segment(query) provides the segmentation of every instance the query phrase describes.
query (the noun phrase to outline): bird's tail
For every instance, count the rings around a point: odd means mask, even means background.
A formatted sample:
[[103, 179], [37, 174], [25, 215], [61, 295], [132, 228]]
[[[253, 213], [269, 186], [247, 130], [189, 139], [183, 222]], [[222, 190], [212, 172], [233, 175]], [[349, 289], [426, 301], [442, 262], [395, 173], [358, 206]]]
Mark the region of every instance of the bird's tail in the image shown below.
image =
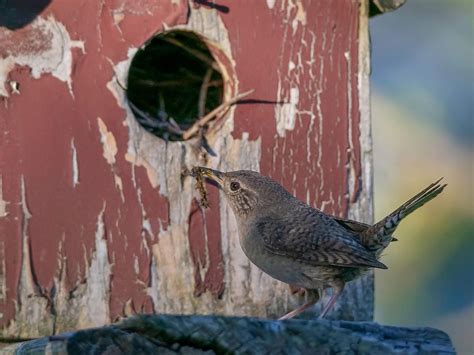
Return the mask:
[[394, 239], [392, 235], [399, 224], [401, 220], [440, 194], [447, 184], [440, 184], [441, 179], [431, 184], [423, 190], [402, 205], [386, 217], [366, 230], [361, 235], [361, 240], [366, 247], [375, 251], [377, 255], [380, 255], [381, 253], [388, 245]]

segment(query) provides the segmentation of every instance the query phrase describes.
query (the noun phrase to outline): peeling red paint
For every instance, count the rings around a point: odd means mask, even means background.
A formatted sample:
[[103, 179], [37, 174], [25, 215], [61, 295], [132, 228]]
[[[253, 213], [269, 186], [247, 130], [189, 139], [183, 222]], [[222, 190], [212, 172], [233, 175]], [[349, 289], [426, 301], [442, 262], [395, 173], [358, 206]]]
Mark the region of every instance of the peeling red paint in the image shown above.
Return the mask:
[[[129, 164], [121, 157], [112, 169], [98, 152], [103, 152], [96, 117], [103, 119], [119, 143], [117, 156], [124, 157], [127, 149], [128, 131], [123, 125], [124, 113], [106, 87], [113, 76], [111, 60], [116, 61], [126, 57], [128, 48], [142, 44], [165, 23], [172, 25], [185, 22], [188, 4], [182, 0], [177, 6], [166, 2], [144, 1], [140, 4], [130, 2], [143, 9], [142, 13], [128, 16], [118, 28], [113, 22], [112, 14], [119, 6], [133, 10], [127, 2], [108, 1], [94, 2], [85, 1], [80, 5], [54, 2], [41, 17], [52, 16], [65, 25], [72, 38], [85, 42], [85, 54], [74, 52], [73, 83], [74, 98], [69, 94], [68, 87], [48, 74], [43, 75], [40, 80], [33, 80], [27, 71], [16, 69], [10, 73], [10, 79], [19, 82], [21, 94], [9, 98], [7, 104], [0, 107], [0, 130], [5, 138], [0, 140], [0, 170], [3, 177], [4, 198], [11, 202], [8, 217], [0, 219], [1, 237], [7, 251], [6, 278], [7, 295], [5, 303], [0, 303], [0, 312], [5, 315], [0, 324], [13, 318], [21, 258], [20, 206], [20, 178], [24, 175], [28, 204], [32, 217], [27, 231], [31, 241], [32, 265], [39, 285], [49, 293], [58, 272], [57, 253], [60, 243], [64, 241], [63, 252], [67, 257], [67, 284], [70, 289], [83, 280], [85, 268], [84, 261], [90, 258], [93, 248], [97, 217], [105, 204], [106, 208], [104, 214], [110, 259], [114, 266], [110, 304], [112, 318], [122, 313], [124, 302], [130, 298], [140, 306], [148, 297], [141, 286], [129, 281], [137, 279], [133, 269], [133, 256], [138, 256], [140, 272], [137, 278], [147, 284], [148, 280], [150, 257], [142, 245], [141, 235], [142, 217], [136, 190], [132, 182], [132, 170]], [[0, 54], [33, 54], [48, 48], [50, 38], [43, 38], [38, 31], [27, 27], [13, 33], [0, 28]], [[167, 201], [143, 182], [142, 192], [153, 228], [158, 231], [158, 220], [167, 225]], [[75, 140], [81, 183], [72, 188], [71, 139]], [[120, 176], [123, 182], [124, 202], [114, 183], [114, 174]], [[155, 11], [146, 10], [149, 4]]]
[[[183, 24], [188, 20], [189, 6], [187, 1], [122, 0], [82, 1], [73, 4], [54, 1], [40, 16], [45, 19], [52, 18], [64, 25], [71, 39], [84, 42], [84, 51], [72, 50], [72, 95], [67, 85], [46, 72], [38, 79], [32, 78], [27, 67], [16, 67], [10, 73], [8, 79], [19, 83], [20, 94], [2, 99], [0, 109], [0, 171], [3, 187], [3, 199], [8, 202], [8, 215], [0, 219], [0, 240], [5, 250], [6, 300], [0, 300], [0, 327], [6, 327], [14, 317], [22, 257], [22, 231], [21, 180], [24, 179], [28, 208], [31, 213], [27, 233], [31, 247], [31, 263], [37, 285], [46, 294], [51, 294], [61, 269], [58, 254], [65, 256], [67, 290], [71, 291], [84, 280], [94, 250], [98, 216], [103, 212], [108, 259], [112, 269], [110, 284], [110, 318], [115, 319], [123, 313], [127, 303], [133, 311], [151, 312], [154, 307], [149, 294], [152, 243], [159, 243], [159, 233], [170, 226], [170, 201], [151, 184], [145, 168], [132, 165], [126, 158], [130, 131], [124, 124], [125, 113], [106, 86], [114, 76], [114, 65], [128, 57], [128, 50], [139, 46], [164, 27]], [[306, 20], [300, 19], [297, 5], [289, 11], [279, 5], [270, 10], [263, 1], [223, 1], [218, 3], [230, 11], [219, 13], [229, 33], [233, 63], [216, 47], [213, 51], [235, 81], [232, 93], [237, 86], [240, 93], [255, 88], [252, 98], [270, 102], [239, 105], [235, 111], [233, 137], [239, 139], [248, 133], [250, 141], [261, 138], [261, 171], [281, 182], [301, 199], [335, 214], [345, 215], [350, 200], [357, 198], [361, 171], [358, 84], [358, 31], [359, 5], [357, 1], [301, 1]], [[195, 296], [208, 292], [215, 298], [222, 296], [225, 288], [218, 191], [209, 188], [210, 208], [203, 213], [194, 202], [191, 207], [188, 241], [195, 272]], [[50, 39], [29, 25], [13, 32], [0, 27], [0, 56], [41, 53], [51, 45]], [[298, 88], [294, 128], [284, 130], [284, 136], [279, 134], [275, 114], [280, 104], [271, 102], [289, 100], [292, 88]], [[99, 116], [116, 142], [117, 151], [113, 162], [105, 160], [98, 122]], [[71, 140], [74, 144], [76, 162], [72, 159]], [[349, 187], [351, 173], [355, 177], [354, 186]], [[76, 173], [79, 182], [73, 183]]]
[[[252, 12], [259, 14], [259, 29], [238, 23], [249, 14], [244, 6], [232, 7], [230, 2], [222, 2], [231, 7], [232, 15], [222, 17], [228, 28], [239, 28], [239, 31], [230, 31], [230, 41], [235, 44], [235, 62], [247, 64], [237, 66], [237, 77], [245, 79], [245, 86], [239, 89], [243, 91], [254, 88], [253, 98], [272, 101], [276, 97], [279, 80], [278, 73], [281, 73], [281, 91], [287, 94], [292, 86], [299, 86], [300, 94], [295, 129], [287, 132], [286, 137], [277, 137], [273, 105], [240, 105], [236, 112], [234, 136], [239, 137], [245, 132], [250, 132], [250, 138], [262, 137], [262, 150], [261, 171], [281, 182], [301, 199], [307, 201], [306, 192], [311, 194], [308, 202], [318, 207], [323, 206], [326, 212], [342, 215], [346, 214], [348, 206], [347, 191], [348, 172], [342, 167], [349, 159], [356, 172], [356, 176], [360, 176], [359, 118], [357, 81], [358, 65], [358, 18], [359, 4], [355, 1], [328, 1], [304, 2], [308, 21], [305, 26], [298, 26], [294, 35], [290, 34], [293, 28], [285, 23], [286, 9], [280, 10], [278, 5], [270, 12], [263, 1], [252, 4]], [[352, 126], [353, 151], [349, 153], [348, 125]], [[321, 122], [318, 122], [317, 93], [320, 89], [320, 100]], [[314, 43], [314, 63], [309, 64], [312, 40]], [[351, 89], [351, 113], [348, 109], [348, 82]], [[296, 64], [296, 68], [288, 75], [288, 67], [290, 60]], [[293, 10], [286, 21], [293, 22], [297, 9]], [[316, 115], [311, 129], [308, 111]], [[346, 64], [345, 51], [351, 56], [350, 69]], [[261, 53], [254, 61], [249, 58], [249, 53]], [[318, 147], [321, 147], [321, 160], [318, 165]], [[339, 149], [341, 156], [341, 165], [337, 166]], [[304, 63], [298, 68], [299, 56]], [[258, 76], [254, 69], [258, 66]], [[315, 78], [309, 74], [310, 69]]]
[[[224, 275], [223, 260], [220, 236], [219, 207], [219, 194], [216, 188], [208, 191], [208, 198], [211, 208], [204, 210], [195, 199], [193, 201], [189, 221], [189, 241], [191, 254], [195, 270], [195, 295], [200, 296], [203, 292], [209, 291], [216, 297], [220, 297], [224, 289]], [[202, 270], [205, 270], [204, 280], [201, 274]]]
[[0, 57], [4, 58], [9, 55], [29, 54], [34, 55], [43, 51], [51, 48], [52, 44], [51, 42], [52, 38], [51, 34], [45, 36], [41, 29], [36, 28], [26, 27], [26, 28], [13, 31], [4, 30], [0, 32]]

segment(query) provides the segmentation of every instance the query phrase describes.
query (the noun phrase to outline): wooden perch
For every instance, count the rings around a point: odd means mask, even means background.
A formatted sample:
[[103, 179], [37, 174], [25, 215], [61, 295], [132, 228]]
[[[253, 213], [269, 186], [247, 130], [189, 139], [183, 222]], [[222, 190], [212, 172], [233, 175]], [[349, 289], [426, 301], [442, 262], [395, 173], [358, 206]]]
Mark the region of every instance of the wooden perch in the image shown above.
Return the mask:
[[224, 354], [259, 354], [263, 353], [274, 354], [414, 354], [455, 354], [454, 349], [448, 336], [441, 331], [431, 328], [411, 328], [384, 326], [370, 322], [300, 320], [278, 321], [240, 317], [206, 316], [139, 315], [124, 320], [114, 325], [79, 331], [18, 344], [2, 350], [12, 354], [16, 349], [19, 353], [42, 352], [47, 349], [53, 354], [100, 354], [104, 353], [117, 354], [133, 353], [152, 354], [184, 354]]

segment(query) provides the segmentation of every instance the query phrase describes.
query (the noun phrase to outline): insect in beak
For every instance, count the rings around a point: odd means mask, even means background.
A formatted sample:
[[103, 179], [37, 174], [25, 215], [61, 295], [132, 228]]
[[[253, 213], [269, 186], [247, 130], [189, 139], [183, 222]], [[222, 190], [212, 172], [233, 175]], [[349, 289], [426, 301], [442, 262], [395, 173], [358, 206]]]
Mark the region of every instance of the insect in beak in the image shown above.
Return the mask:
[[200, 170], [196, 173], [201, 174], [201, 175], [218, 184], [219, 187], [223, 187], [224, 183], [224, 177], [222, 172], [204, 167], [197, 167], [193, 169]]

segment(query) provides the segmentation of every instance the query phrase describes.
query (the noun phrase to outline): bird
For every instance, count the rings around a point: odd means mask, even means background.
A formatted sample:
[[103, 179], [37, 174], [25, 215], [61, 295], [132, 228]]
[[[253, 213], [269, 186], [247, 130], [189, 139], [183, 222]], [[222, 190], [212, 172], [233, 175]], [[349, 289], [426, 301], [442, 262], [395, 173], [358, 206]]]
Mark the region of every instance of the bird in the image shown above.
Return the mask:
[[395, 240], [393, 234], [400, 222], [413, 212], [440, 194], [447, 184], [440, 184], [442, 178], [431, 184], [378, 222], [372, 225], [332, 216], [299, 200], [277, 182], [254, 171], [246, 170], [223, 172], [205, 167], [195, 167], [193, 171], [221, 189], [236, 218], [240, 244], [247, 258], [265, 273], [280, 281], [306, 290], [308, 297], [304, 304], [279, 318], [283, 320], [295, 317], [316, 304], [326, 289], [332, 288], [332, 295], [319, 316], [320, 319], [325, 317], [334, 305], [344, 289], [346, 283], [359, 277], [372, 268], [387, 269], [386, 265], [379, 260], [386, 247]]

